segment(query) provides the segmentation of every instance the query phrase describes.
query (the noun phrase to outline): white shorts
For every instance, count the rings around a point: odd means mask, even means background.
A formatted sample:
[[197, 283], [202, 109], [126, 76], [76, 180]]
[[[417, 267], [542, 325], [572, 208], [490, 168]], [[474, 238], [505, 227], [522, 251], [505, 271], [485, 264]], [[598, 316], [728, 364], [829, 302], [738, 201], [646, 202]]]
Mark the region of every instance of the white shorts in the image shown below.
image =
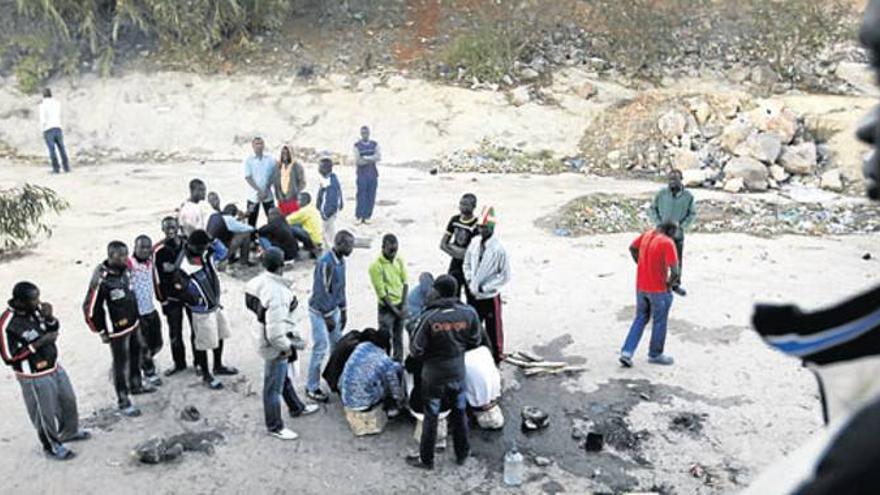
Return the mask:
[[222, 310], [219, 309], [210, 313], [192, 313], [192, 320], [193, 331], [195, 335], [195, 346], [196, 350], [205, 351], [217, 348], [221, 339], [227, 339], [231, 336], [228, 323]]

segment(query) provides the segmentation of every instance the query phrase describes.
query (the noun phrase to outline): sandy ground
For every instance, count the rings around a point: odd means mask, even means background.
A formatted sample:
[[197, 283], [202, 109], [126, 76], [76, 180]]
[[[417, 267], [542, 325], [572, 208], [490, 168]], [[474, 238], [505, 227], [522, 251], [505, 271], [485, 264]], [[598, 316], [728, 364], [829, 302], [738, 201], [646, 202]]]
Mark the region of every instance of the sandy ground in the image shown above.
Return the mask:
[[[641, 379], [677, 390], [666, 402], [646, 400], [632, 407], [627, 419], [634, 429], [653, 433], [644, 443], [644, 455], [654, 467], [630, 467], [625, 473], [638, 481], [630, 488], [671, 487], [679, 494], [735, 491], [722, 466], [729, 465], [746, 472], [740, 483], [797, 445], [821, 424], [813, 378], [796, 363], [767, 349], [747, 327], [752, 304], [758, 300], [794, 300], [810, 307], [832, 302], [876, 282], [870, 268], [877, 261], [862, 261], [861, 254], [876, 246], [876, 238], [784, 238], [769, 240], [729, 234], [689, 236], [686, 251], [686, 281], [691, 294], [673, 305], [668, 350], [679, 360], [673, 368], [657, 368], [643, 362], [643, 346], [634, 369], [622, 370], [615, 359], [632, 312], [634, 268], [625, 250], [630, 234], [575, 239], [552, 237], [533, 222], [580, 194], [592, 192], [631, 194], [653, 190], [656, 185], [576, 176], [432, 176], [414, 169], [386, 168], [382, 174], [376, 225], [357, 230], [357, 235], [377, 239], [383, 232], [397, 232], [410, 273], [444, 270], [446, 261], [436, 244], [461, 192], [472, 191], [499, 210], [499, 236], [512, 256], [513, 281], [505, 293], [506, 336], [511, 350], [563, 344], [565, 356], [584, 358], [590, 370], [577, 378], [531, 379], [505, 372], [509, 389], [538, 380], [560, 392], [560, 405], [569, 397], [584, 397], [618, 379]], [[299, 490], [312, 494], [330, 488], [342, 493], [442, 492], [502, 492], [498, 463], [504, 451], [504, 436], [481, 436], [485, 446], [476, 461], [459, 470], [446, 458], [432, 474], [412, 472], [401, 461], [404, 449], [412, 446], [410, 424], [394, 424], [379, 438], [353, 439], [335, 400], [316, 416], [287, 422], [302, 435], [296, 443], [281, 443], [264, 435], [259, 395], [262, 363], [250, 344], [241, 281], [224, 276], [224, 300], [236, 334], [228, 345], [228, 361], [242, 369], [243, 378], [227, 381], [227, 390], [214, 393], [200, 387], [194, 375], [171, 379], [158, 395], [135, 399], [146, 414], [96, 431], [94, 441], [76, 446], [82, 455], [73, 463], [57, 464], [42, 458], [11, 373], [4, 373], [0, 393], [6, 419], [0, 426], [0, 476], [10, 481], [9, 490], [36, 491], [31, 479], [39, 479], [42, 493], [61, 491], [155, 493], [269, 493]], [[245, 193], [238, 162], [201, 165], [133, 164], [80, 168], [70, 175], [50, 178], [43, 169], [7, 165], [0, 168], [2, 181], [30, 181], [53, 186], [71, 201], [72, 208], [58, 219], [55, 235], [27, 256], [0, 264], [0, 286], [9, 288], [18, 279], [28, 278], [42, 286], [45, 300], [53, 302], [62, 323], [61, 358], [77, 389], [83, 418], [114, 403], [108, 372], [110, 353], [85, 326], [79, 309], [93, 265], [101, 260], [105, 243], [117, 238], [130, 242], [140, 232], [159, 237], [159, 219], [184, 199], [187, 180], [199, 175], [226, 200], [240, 199]], [[152, 435], [217, 427], [228, 437], [213, 457], [189, 453], [183, 462], [163, 467], [141, 467], [129, 461], [128, 452], [135, 443]], [[371, 249], [356, 250], [349, 263], [351, 329], [374, 324], [375, 308], [366, 270], [379, 251], [376, 241]], [[547, 469], [529, 465], [528, 492], [538, 493], [563, 487], [572, 493], [605, 487], [569, 469], [560, 461]], [[670, 415], [684, 410], [708, 414], [701, 436], [669, 431]], [[694, 462], [720, 471], [719, 486], [707, 488], [687, 472]], [[308, 295], [311, 264], [304, 263], [288, 273], [302, 301]], [[552, 427], [567, 437], [572, 423], [552, 400], [536, 404], [551, 412]], [[204, 411], [205, 422], [194, 427], [177, 420], [180, 409], [189, 403]], [[348, 197], [354, 192], [350, 167], [339, 170]], [[165, 367], [171, 362], [166, 350], [158, 361]], [[352, 223], [350, 207], [341, 224]]]
[[[0, 291], [25, 278], [38, 283], [62, 320], [61, 356], [77, 390], [83, 419], [99, 411], [94, 441], [76, 446], [81, 456], [73, 463], [57, 464], [42, 458], [11, 372], [0, 373], [0, 396], [6, 421], [0, 422], [0, 472], [5, 490], [22, 492], [215, 493], [337, 492], [342, 493], [502, 493], [500, 463], [507, 441], [515, 439], [527, 455], [527, 493], [646, 490], [686, 493], [733, 493], [821, 426], [815, 381], [798, 363], [767, 349], [747, 326], [755, 301], [796, 301], [809, 308], [831, 303], [876, 283], [876, 259], [862, 260], [876, 245], [876, 237], [762, 239], [733, 234], [691, 235], [687, 239], [685, 277], [690, 294], [674, 302], [667, 349], [678, 359], [674, 368], [657, 368], [646, 364], [642, 345], [635, 369], [621, 370], [615, 358], [634, 311], [634, 267], [625, 248], [634, 234], [572, 238], [554, 237], [538, 221], [580, 195], [597, 192], [631, 195], [653, 192], [655, 183], [566, 175], [550, 177], [471, 175], [431, 176], [423, 168], [385, 167], [382, 171], [375, 225], [356, 229], [357, 236], [373, 239], [372, 248], [356, 250], [349, 263], [350, 329], [375, 324], [375, 303], [366, 272], [384, 232], [396, 232], [413, 281], [421, 271], [443, 272], [448, 262], [437, 244], [461, 194], [470, 190], [498, 209], [499, 235], [512, 257], [513, 281], [504, 293], [506, 338], [510, 350], [525, 349], [587, 365], [588, 371], [574, 378], [527, 378], [504, 365], [508, 427], [497, 433], [473, 432], [476, 460], [460, 470], [445, 457], [434, 473], [413, 472], [403, 464], [402, 453], [415, 446], [409, 421], [393, 422], [381, 437], [354, 440], [335, 400], [317, 415], [287, 422], [302, 435], [298, 442], [283, 443], [265, 436], [260, 399], [262, 363], [251, 345], [240, 279], [223, 276], [224, 299], [235, 334], [228, 346], [227, 361], [244, 371], [217, 394], [202, 388], [194, 374], [168, 380], [161, 393], [135, 400], [146, 412], [142, 418], [113, 422], [104, 411], [115, 403], [109, 377], [110, 353], [83, 323], [80, 307], [93, 266], [102, 260], [105, 243], [117, 238], [129, 243], [140, 233], [159, 238], [159, 220], [182, 202], [189, 179], [199, 176], [226, 201], [243, 202], [246, 191], [240, 169], [251, 134], [262, 133], [273, 151], [281, 141], [347, 154], [359, 124], [371, 122], [389, 163], [414, 163], [476, 145], [482, 138], [565, 154], [573, 151], [596, 112], [631, 93], [604, 83], [593, 101], [562, 97], [559, 106], [511, 106], [503, 94], [434, 86], [420, 81], [355, 92], [336, 79], [308, 87], [258, 77], [207, 78], [182, 74], [132, 75], [106, 80], [82, 79], [74, 86], [56, 85], [65, 102], [66, 138], [71, 151], [106, 149], [116, 158], [160, 151], [194, 158], [172, 163], [131, 162], [79, 167], [71, 175], [49, 176], [46, 168], [0, 162], [0, 185], [29, 182], [52, 186], [71, 202], [71, 209], [57, 218], [55, 234], [24, 257], [0, 263]], [[147, 437], [211, 428], [223, 431], [227, 441], [210, 457], [194, 452], [171, 466], [147, 467], [130, 462], [130, 448]], [[0, 138], [26, 155], [44, 153], [32, 112], [38, 100], [23, 98], [5, 84], [0, 89]], [[626, 428], [643, 438], [636, 449], [586, 455], [569, 435], [576, 420], [622, 417]], [[802, 111], [835, 115], [843, 134], [851, 132], [868, 99], [791, 97], [788, 102]], [[539, 405], [551, 414], [551, 428], [528, 438], [518, 432], [520, 406]], [[302, 263], [288, 273], [302, 302], [311, 285], [311, 263]], [[704, 414], [701, 432], [677, 432], [669, 424], [680, 413]], [[338, 168], [349, 203], [340, 224], [352, 225], [354, 185], [352, 168]], [[196, 426], [177, 419], [181, 408], [195, 404], [207, 418]], [[697, 462], [713, 476], [711, 487], [689, 473]], [[308, 164], [309, 191], [317, 184], [314, 164]], [[553, 460], [548, 468], [532, 464], [536, 454]], [[171, 363], [167, 348], [158, 359], [163, 367]], [[696, 190], [698, 200], [719, 194]]]

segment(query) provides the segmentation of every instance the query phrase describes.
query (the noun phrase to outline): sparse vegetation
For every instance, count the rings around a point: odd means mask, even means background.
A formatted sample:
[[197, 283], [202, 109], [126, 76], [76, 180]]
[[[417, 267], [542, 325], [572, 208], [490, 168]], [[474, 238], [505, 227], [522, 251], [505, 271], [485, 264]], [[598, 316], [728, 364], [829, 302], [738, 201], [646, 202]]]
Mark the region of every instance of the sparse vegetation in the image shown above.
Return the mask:
[[469, 80], [474, 77], [483, 82], [500, 83], [516, 61], [527, 44], [528, 40], [523, 29], [514, 22], [491, 22], [480, 26], [473, 31], [457, 37], [447, 49], [443, 57], [445, 63], [454, 70], [462, 69], [464, 79]]
[[26, 184], [20, 187], [0, 190], [0, 256], [8, 255], [32, 245], [40, 235], [51, 235], [52, 231], [46, 220], [46, 215], [50, 213], [59, 213], [68, 207], [68, 203], [53, 190], [45, 187], [30, 184]]
[[82, 61], [92, 61], [102, 74], [108, 74], [113, 67], [117, 49], [123, 40], [151, 39], [155, 41], [172, 56], [186, 55], [193, 62], [199, 56], [227, 47], [246, 46], [250, 37], [280, 24], [290, 11], [290, 2], [283, 0], [194, 0], [183, 2], [172, 0], [41, 0], [16, 0], [14, 14], [22, 23], [22, 33], [14, 33], [5, 40], [4, 56], [11, 59], [21, 89], [29, 93], [35, 91], [47, 76], [60, 71], [75, 72]]

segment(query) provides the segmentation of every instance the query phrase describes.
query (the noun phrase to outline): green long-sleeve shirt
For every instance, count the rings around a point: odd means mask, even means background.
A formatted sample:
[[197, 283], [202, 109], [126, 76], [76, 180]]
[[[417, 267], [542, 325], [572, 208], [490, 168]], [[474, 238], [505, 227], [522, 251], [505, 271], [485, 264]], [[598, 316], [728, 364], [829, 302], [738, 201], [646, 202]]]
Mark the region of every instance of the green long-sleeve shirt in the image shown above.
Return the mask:
[[667, 187], [660, 190], [655, 196], [648, 213], [652, 222], [657, 226], [666, 221], [675, 221], [680, 227], [677, 232], [675, 238], [681, 240], [684, 236], [684, 232], [693, 222], [696, 216], [696, 210], [695, 201], [692, 194], [688, 191], [684, 189], [675, 196], [670, 189]]
[[380, 303], [387, 297], [391, 304], [398, 305], [403, 301], [403, 289], [407, 282], [407, 273], [404, 262], [398, 255], [393, 261], [390, 261], [381, 254], [376, 261], [370, 266], [369, 271], [370, 278], [375, 291]]

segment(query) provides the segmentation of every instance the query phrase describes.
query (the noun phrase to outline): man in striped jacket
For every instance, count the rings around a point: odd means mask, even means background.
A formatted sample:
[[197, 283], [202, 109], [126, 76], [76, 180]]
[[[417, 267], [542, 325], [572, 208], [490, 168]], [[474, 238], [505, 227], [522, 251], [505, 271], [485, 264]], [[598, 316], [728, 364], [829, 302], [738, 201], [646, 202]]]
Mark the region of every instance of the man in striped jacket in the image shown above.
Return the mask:
[[93, 332], [99, 334], [103, 342], [110, 345], [113, 359], [113, 371], [118, 407], [126, 416], [139, 416], [141, 411], [132, 404], [129, 394], [138, 394], [155, 392], [156, 388], [142, 383], [140, 370], [141, 350], [138, 336], [139, 312], [136, 298], [127, 267], [129, 251], [126, 245], [120, 241], [112, 241], [107, 248], [107, 259], [94, 270], [83, 306], [85, 320]]
[[5, 364], [12, 368], [21, 387], [28, 414], [37, 431], [44, 450], [49, 457], [58, 460], [67, 460], [74, 457], [74, 453], [62, 443], [91, 438], [89, 432], [79, 429], [76, 397], [65, 370], [57, 362], [58, 351], [55, 344], [60, 326], [50, 304], [41, 302], [39, 289], [31, 282], [19, 282], [14, 286], [12, 297], [8, 302], [8, 309], [0, 315], [0, 353]]

